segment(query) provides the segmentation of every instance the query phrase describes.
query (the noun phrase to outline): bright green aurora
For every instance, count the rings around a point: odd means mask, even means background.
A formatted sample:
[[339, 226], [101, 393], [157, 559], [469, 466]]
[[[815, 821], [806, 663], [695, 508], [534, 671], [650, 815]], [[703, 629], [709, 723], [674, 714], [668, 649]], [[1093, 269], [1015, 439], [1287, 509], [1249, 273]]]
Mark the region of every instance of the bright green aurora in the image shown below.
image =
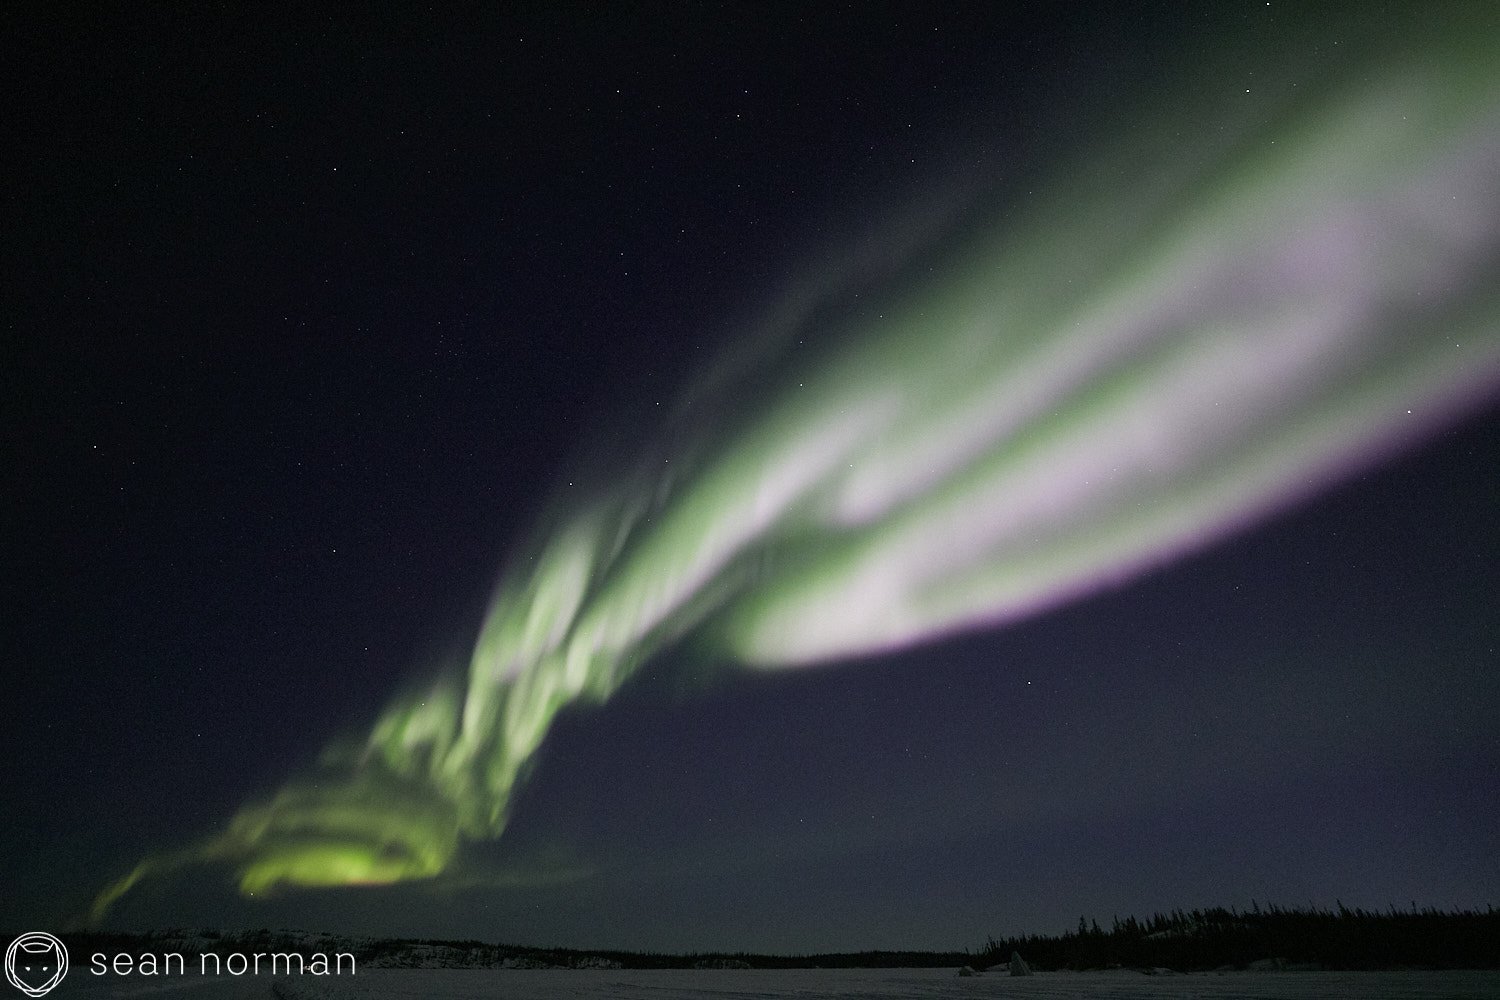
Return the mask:
[[[338, 742], [305, 774], [238, 812], [216, 836], [147, 859], [96, 898], [95, 921], [140, 879], [203, 863], [231, 867], [246, 894], [284, 886], [379, 884], [436, 876], [454, 866], [466, 841], [495, 838], [505, 829], [513, 794], [560, 709], [608, 699], [650, 656], [687, 637], [717, 660], [770, 670], [845, 659], [1031, 615], [1198, 549], [1451, 422], [1500, 385], [1500, 33], [1486, 7], [1448, 7], [1419, 23], [1280, 74], [1250, 94], [1229, 82], [1160, 94], [1170, 113], [1148, 109], [1112, 143], [1091, 141], [1086, 156], [1029, 199], [968, 178], [861, 242], [865, 254], [830, 255], [790, 284], [743, 341], [782, 347], [724, 364], [692, 388], [694, 436], [665, 456], [656, 452], [548, 520], [503, 577], [465, 667], [391, 703], [363, 738]], [[767, 392], [715, 409], [747, 371]], [[829, 348], [787, 358], [811, 323]]]

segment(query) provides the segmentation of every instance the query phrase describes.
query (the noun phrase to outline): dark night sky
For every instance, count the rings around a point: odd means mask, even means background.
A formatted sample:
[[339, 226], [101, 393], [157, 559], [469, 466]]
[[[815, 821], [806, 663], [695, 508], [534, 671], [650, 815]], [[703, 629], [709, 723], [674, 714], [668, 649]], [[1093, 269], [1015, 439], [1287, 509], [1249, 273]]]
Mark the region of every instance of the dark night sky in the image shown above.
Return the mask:
[[[1027, 187], [1181, 65], [1281, 30], [1265, 3], [1088, 5], [520, 6], [450, 21], [430, 12], [360, 18], [105, 7], [73, 22], [59, 7], [3, 15], [10, 166], [5, 194], [0, 647], [6, 696], [0, 925], [56, 927], [143, 855], [208, 831], [376, 712], [418, 669], [465, 656], [504, 556], [524, 546], [547, 500], [653, 430], [654, 410], [733, 340], [737, 322], [858, 224], [968, 161], [1008, 165], [994, 185]], [[278, 926], [592, 946], [776, 949], [978, 946], [989, 933], [1063, 930], [1078, 917], [1259, 901], [1480, 907], [1500, 901], [1500, 605], [1500, 414], [1491, 403], [1412, 450], [1213, 548], [1046, 615], [872, 659], [786, 675], [727, 671], [702, 684], [688, 651], [665, 652], [605, 706], [562, 713], [500, 841], [468, 849], [474, 884], [289, 892], [246, 902], [215, 872], [144, 889], [119, 911], [121, 925]], [[531, 884], [494, 885], [518, 869], [542, 872]]]

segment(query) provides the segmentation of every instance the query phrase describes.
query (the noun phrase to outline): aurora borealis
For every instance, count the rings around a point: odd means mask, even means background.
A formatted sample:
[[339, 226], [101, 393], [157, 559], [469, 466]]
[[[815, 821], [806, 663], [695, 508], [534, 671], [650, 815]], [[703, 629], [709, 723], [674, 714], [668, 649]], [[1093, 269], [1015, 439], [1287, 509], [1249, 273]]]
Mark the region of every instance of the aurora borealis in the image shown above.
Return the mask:
[[[735, 332], [695, 358], [622, 448], [537, 492], [509, 523], [505, 568], [479, 623], [462, 626], [449, 667], [414, 664], [416, 679], [271, 791], [253, 796], [214, 831], [153, 853], [94, 897], [88, 916], [99, 922], [141, 885], [226, 868], [246, 898], [293, 890], [461, 882], [473, 850], [506, 837], [523, 790], [560, 715], [605, 703], [658, 660], [787, 677], [814, 666], [858, 676], [868, 662], [1032, 621], [1210, 550], [1481, 413], [1500, 386], [1500, 64], [1483, 7], [1451, 7], [1440, 18], [1393, 10], [1389, 24], [1324, 26], [1310, 15], [1282, 28], [1290, 40], [1339, 38], [1337, 59], [1300, 50], [1261, 53], [1258, 40], [1186, 53], [1171, 74], [1129, 88], [1129, 103], [1098, 131], [1072, 138], [1020, 196], [1007, 179], [1002, 150], [901, 178], [899, 192], [849, 210], [870, 222], [822, 241], [776, 280], [756, 280], [758, 308], [718, 321]], [[1201, 84], [1252, 58], [1262, 73], [1213, 90]], [[594, 425], [582, 418], [567, 430], [586, 445]], [[481, 467], [464, 476], [531, 475]]]

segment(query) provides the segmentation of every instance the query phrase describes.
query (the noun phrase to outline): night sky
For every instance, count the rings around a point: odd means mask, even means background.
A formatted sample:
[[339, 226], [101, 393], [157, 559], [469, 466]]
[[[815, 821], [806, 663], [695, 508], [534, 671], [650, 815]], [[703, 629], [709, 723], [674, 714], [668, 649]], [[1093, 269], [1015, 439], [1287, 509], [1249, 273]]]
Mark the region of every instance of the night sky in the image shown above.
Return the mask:
[[[1392, 86], [1405, 56], [1500, 36], [1493, 7], [1449, 5], [1446, 28], [1405, 4], [1291, 17], [1264, 1], [1202, 4], [507, 5], [483, 15], [427, 11], [349, 16], [53, 5], [2, 15], [10, 165], [5, 193], [0, 658], [4, 689], [0, 926], [59, 930], [144, 858], [173, 857], [115, 901], [106, 926], [278, 927], [592, 947], [782, 951], [974, 947], [995, 936], [1180, 907], [1264, 904], [1471, 907], [1500, 903], [1500, 308], [1500, 177], [1493, 166], [1447, 174], [1402, 160], [1409, 146], [1496, 148], [1496, 105], [1449, 111], [1440, 87], [1422, 124], [1390, 127], [1366, 178], [1309, 180], [1314, 205], [1358, 204], [1391, 164], [1446, 201], [1488, 195], [1440, 219], [1417, 201], [1424, 242], [1389, 236], [1390, 212], [1339, 245], [1386, 268], [1355, 324], [1387, 330], [1388, 353], [1351, 347], [1346, 410], [1257, 408], [1257, 449], [1205, 425], [1206, 467], [1231, 485], [1152, 534], [1128, 518], [1172, 505], [1199, 481], [1170, 471], [1191, 409], [1162, 409], [1161, 471], [1057, 524], [1044, 517], [1097, 487], [1061, 478], [1060, 441], [1111, 449], [1116, 399], [1152, 414], [1203, 381], [1155, 382], [1154, 354], [1109, 359], [1076, 424], [986, 437], [968, 475], [1034, 490], [1015, 504], [1021, 562], [993, 600], [946, 562], [925, 619], [886, 611], [864, 554], [908, 567], [937, 547], [895, 548], [896, 515], [855, 522], [828, 515], [888, 445], [908, 473], [955, 436], [921, 423], [945, 396], [948, 335], [926, 275], [960, 274], [975, 247], [1006, 246], [985, 273], [1016, 284], [1031, 317], [1084, 311], [995, 368], [1019, 396], [1044, 384], [1030, 359], [1118, 313], [1112, 280], [1169, 299], [1168, 278], [1135, 278], [1207, 232], [1229, 247], [1245, 227], [1201, 219], [1240, 189], [1274, 207], [1280, 137], [1320, 163], [1319, 110]], [[598, 497], [637, 511], [600, 516], [627, 541], [592, 580], [576, 620], [624, 630], [708, 545], [655, 543], [676, 510], [707, 511], [703, 539], [740, 528], [693, 492], [761, 429], [790, 455], [829, 429], [819, 402], [878, 382], [913, 402], [775, 520], [724, 557], [725, 569], [632, 648], [600, 695], [560, 704], [538, 752], [519, 760], [491, 836], [465, 831], [438, 871], [384, 885], [237, 887], [272, 846], [247, 836], [223, 848], [226, 823], [302, 774], [323, 796], [374, 764], [315, 765], [326, 746], [362, 745], [390, 705], [427, 705], [430, 677], [464, 678], [482, 625], [513, 613], [496, 581], [546, 581], [547, 555]], [[1268, 263], [1223, 252], [1234, 279], [1182, 323], [1237, 317], [1291, 288], [1312, 297], [1347, 274], [1318, 255]], [[1307, 373], [1308, 400], [1332, 396], [1336, 365], [1323, 356], [1263, 380], [1270, 400]], [[1238, 360], [1250, 385], [1299, 342], [1281, 329]], [[401, 810], [470, 798], [401, 774]], [[939, 518], [962, 548], [994, 503]], [[774, 461], [726, 481], [775, 493]], [[1471, 352], [1444, 368], [1422, 346], [1452, 339]], [[1237, 478], [1262, 453], [1278, 457], [1266, 479]], [[922, 323], [884, 331], [910, 300]], [[376, 803], [377, 861], [393, 853]], [[1414, 297], [1382, 310], [1386, 289], [1410, 285]], [[1500, 92], [1492, 71], [1462, 93]], [[1009, 336], [1003, 314], [980, 337]]]

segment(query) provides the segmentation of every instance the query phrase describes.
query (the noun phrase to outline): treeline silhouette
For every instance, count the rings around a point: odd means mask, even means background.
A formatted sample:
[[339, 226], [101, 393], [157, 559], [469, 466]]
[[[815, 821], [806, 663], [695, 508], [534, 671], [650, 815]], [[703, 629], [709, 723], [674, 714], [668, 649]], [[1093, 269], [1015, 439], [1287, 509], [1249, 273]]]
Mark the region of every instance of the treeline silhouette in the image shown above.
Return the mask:
[[1250, 911], [1220, 908], [1154, 914], [1148, 920], [1115, 917], [1109, 931], [1081, 916], [1077, 930], [1054, 936], [1029, 935], [988, 941], [979, 960], [986, 966], [1005, 962], [1014, 951], [1040, 969], [1164, 968], [1179, 971], [1258, 968], [1287, 968], [1355, 970], [1418, 969], [1500, 969], [1500, 910], [1443, 912], [1432, 908], [1378, 911], [1346, 908], [1339, 902], [1336, 909], [1261, 907], [1254, 903]]
[[1220, 908], [1114, 919], [1109, 931], [1082, 917], [1076, 929], [1056, 936], [1032, 935], [988, 940], [983, 949], [939, 952], [910, 950], [771, 955], [742, 952], [663, 953], [512, 945], [474, 940], [389, 939], [287, 930], [161, 930], [140, 934], [95, 931], [64, 934], [63, 939], [81, 966], [95, 951], [110, 955], [179, 952], [196, 964], [196, 954], [242, 952], [353, 953], [361, 971], [371, 968], [658, 968], [887, 968], [1004, 966], [1016, 951], [1036, 970], [1132, 968], [1144, 970], [1207, 971], [1231, 968], [1373, 970], [1402, 969], [1500, 969], [1500, 910], [1446, 912], [1430, 909], [1372, 911], [1339, 906], [1335, 910], [1252, 906], [1250, 911]]

